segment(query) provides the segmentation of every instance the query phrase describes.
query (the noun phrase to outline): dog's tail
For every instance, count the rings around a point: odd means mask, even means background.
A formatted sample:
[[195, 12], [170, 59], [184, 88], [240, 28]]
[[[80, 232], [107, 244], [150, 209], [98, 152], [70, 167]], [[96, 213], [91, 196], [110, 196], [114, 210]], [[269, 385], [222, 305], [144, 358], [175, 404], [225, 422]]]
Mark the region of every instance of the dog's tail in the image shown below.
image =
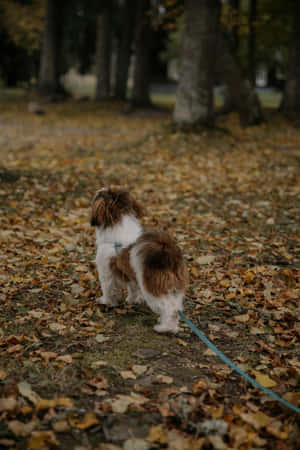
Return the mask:
[[137, 248], [137, 252], [141, 260], [144, 272], [143, 278], [149, 292], [156, 296], [167, 294], [172, 289], [183, 291], [188, 283], [188, 274], [181, 251], [169, 234], [163, 231], [150, 231], [142, 234], [136, 242]]

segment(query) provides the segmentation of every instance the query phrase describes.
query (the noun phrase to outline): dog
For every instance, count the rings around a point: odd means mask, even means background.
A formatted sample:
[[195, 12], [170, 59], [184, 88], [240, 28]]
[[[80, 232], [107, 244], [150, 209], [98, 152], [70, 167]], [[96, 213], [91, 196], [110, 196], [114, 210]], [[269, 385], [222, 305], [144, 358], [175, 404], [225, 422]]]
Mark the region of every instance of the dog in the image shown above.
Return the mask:
[[97, 192], [92, 203], [91, 225], [96, 227], [96, 243], [97, 247], [96, 264], [103, 294], [97, 301], [101, 304], [117, 306], [121, 298], [121, 291], [125, 286], [128, 292], [126, 302], [130, 304], [145, 302], [152, 311], [159, 315], [159, 320], [154, 329], [158, 332], [178, 332], [178, 311], [182, 311], [185, 290], [188, 283], [188, 272], [181, 251], [169, 234], [163, 231], [143, 231], [139, 220], [142, 216], [143, 210], [140, 204], [126, 191], [116, 187], [101, 189]]

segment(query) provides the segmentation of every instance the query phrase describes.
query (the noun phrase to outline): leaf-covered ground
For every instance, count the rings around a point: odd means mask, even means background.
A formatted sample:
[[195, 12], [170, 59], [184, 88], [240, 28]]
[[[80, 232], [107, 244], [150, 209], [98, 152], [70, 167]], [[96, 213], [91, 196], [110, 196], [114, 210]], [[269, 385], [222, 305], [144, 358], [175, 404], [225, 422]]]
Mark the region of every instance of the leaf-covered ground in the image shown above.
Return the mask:
[[235, 115], [219, 120], [217, 131], [200, 134], [170, 132], [168, 114], [156, 112], [125, 115], [120, 113], [120, 105], [72, 102], [61, 105], [46, 105], [46, 115], [38, 116], [27, 113], [27, 103], [21, 101], [2, 104], [0, 108], [0, 204], [1, 208], [0, 301], [0, 448], [37, 449], [57, 448], [68, 449], [195, 449], [258, 448], [288, 450], [300, 447], [299, 422], [296, 415], [247, 383], [219, 360], [183, 323], [178, 336], [160, 335], [152, 330], [157, 318], [145, 307], [129, 307], [123, 304], [115, 310], [101, 308], [94, 300], [101, 293], [94, 262], [95, 252], [94, 233], [89, 224], [89, 206], [95, 190], [102, 186], [117, 184], [129, 187], [145, 207], [144, 226], [168, 229], [183, 249], [189, 268], [191, 280], [185, 303], [185, 313], [222, 351], [254, 378], [294, 404], [300, 406], [299, 283], [299, 190], [300, 132], [294, 125], [273, 114], [270, 122], [255, 128], [241, 130]]

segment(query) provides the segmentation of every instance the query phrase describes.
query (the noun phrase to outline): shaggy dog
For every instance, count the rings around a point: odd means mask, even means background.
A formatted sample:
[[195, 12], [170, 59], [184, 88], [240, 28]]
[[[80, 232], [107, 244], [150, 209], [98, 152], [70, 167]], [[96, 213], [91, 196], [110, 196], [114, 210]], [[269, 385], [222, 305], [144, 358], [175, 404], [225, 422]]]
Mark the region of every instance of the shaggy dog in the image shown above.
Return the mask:
[[121, 289], [126, 286], [128, 293], [126, 301], [131, 304], [145, 301], [152, 311], [159, 315], [159, 323], [153, 328], [158, 332], [178, 332], [178, 311], [182, 309], [185, 288], [188, 282], [188, 273], [180, 250], [168, 233], [161, 231], [155, 231], [143, 232], [139, 220], [142, 214], [142, 209], [138, 202], [127, 192], [118, 188], [100, 189], [96, 194], [92, 204], [91, 225], [96, 227], [96, 242], [97, 248], [96, 263], [103, 294], [98, 300], [99, 303], [113, 306], [117, 306], [121, 297]]

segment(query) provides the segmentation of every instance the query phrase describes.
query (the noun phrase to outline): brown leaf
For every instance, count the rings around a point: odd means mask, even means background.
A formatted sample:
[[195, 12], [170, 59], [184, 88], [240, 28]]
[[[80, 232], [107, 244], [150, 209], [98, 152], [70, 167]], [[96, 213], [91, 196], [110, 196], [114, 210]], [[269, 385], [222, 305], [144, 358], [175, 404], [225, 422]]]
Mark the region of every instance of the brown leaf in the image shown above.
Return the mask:
[[8, 422], [8, 427], [10, 431], [12, 431], [15, 436], [20, 437], [24, 437], [30, 435], [34, 429], [38, 426], [38, 422], [36, 421], [32, 421], [26, 424], [22, 422], [17, 420], [13, 420], [13, 421]]
[[0, 398], [0, 412], [7, 411], [12, 411], [15, 409], [18, 404], [18, 403], [15, 397], [9, 396], [11, 397], [4, 398]]

